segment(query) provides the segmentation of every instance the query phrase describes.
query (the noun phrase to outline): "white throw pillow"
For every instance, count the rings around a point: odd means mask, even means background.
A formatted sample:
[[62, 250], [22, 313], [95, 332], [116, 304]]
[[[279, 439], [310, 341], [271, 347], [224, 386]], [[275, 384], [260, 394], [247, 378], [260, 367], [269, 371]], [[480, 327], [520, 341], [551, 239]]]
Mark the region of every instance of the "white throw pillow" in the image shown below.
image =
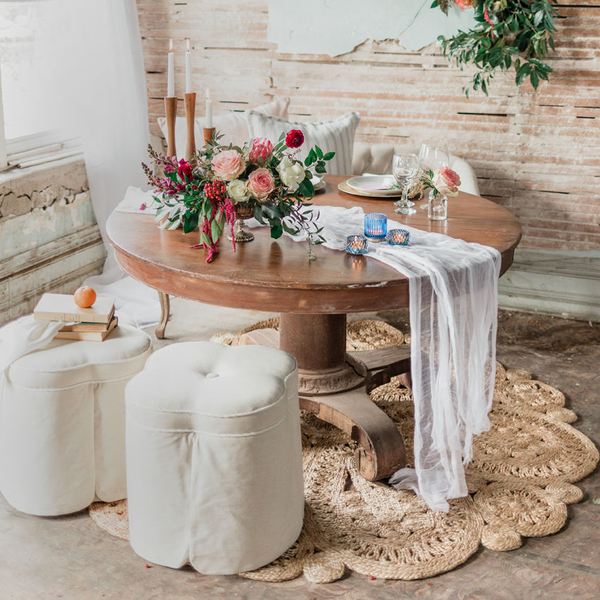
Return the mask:
[[265, 137], [275, 143], [282, 133], [286, 133], [292, 129], [299, 129], [304, 133], [305, 141], [298, 156], [303, 160], [306, 156], [309, 148], [318, 145], [325, 153], [332, 151], [336, 153], [334, 158], [327, 163], [327, 172], [331, 174], [347, 175], [352, 173], [352, 157], [355, 133], [360, 120], [360, 114], [356, 112], [349, 112], [334, 120], [310, 123], [302, 122], [292, 122], [285, 119], [262, 114], [256, 111], [249, 110], [245, 112], [251, 138]]
[[[245, 111], [233, 112], [213, 117], [213, 125], [219, 133], [224, 134], [220, 141], [224, 146], [232, 143], [238, 145], [243, 144], [251, 139], [245, 117]], [[287, 119], [290, 97], [282, 97], [254, 109], [258, 114], [271, 115]], [[175, 134], [177, 155], [184, 156], [187, 143], [187, 131], [186, 120], [184, 116], [178, 116], [176, 120], [176, 130]], [[201, 147], [203, 143], [204, 116], [195, 119], [195, 132], [196, 146]], [[165, 117], [159, 117], [157, 121], [164, 137], [167, 139], [167, 126]]]

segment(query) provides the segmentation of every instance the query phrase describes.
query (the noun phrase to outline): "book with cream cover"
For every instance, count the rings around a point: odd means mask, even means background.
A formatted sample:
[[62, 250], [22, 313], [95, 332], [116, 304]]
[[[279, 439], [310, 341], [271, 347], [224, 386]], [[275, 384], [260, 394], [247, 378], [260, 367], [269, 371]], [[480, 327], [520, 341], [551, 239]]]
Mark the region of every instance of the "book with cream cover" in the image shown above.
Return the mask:
[[76, 305], [72, 294], [62, 294], [44, 293], [34, 310], [34, 319], [39, 320], [72, 322], [101, 323], [106, 324], [110, 323], [114, 312], [114, 298], [108, 297], [98, 297], [92, 307], [88, 308], [82, 308]]
[[118, 318], [115, 316], [104, 330], [100, 331], [95, 330], [81, 331], [65, 331], [64, 328], [56, 334], [55, 339], [60, 339], [84, 341], [90, 341], [101, 342], [106, 339], [118, 324]]

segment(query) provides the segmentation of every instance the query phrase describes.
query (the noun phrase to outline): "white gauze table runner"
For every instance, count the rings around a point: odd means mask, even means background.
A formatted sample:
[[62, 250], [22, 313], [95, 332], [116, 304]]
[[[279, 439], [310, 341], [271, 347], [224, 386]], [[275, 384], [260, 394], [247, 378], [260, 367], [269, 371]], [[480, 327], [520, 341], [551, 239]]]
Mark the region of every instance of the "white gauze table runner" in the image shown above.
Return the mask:
[[[449, 511], [448, 500], [468, 495], [463, 466], [472, 458], [472, 437], [490, 428], [488, 413], [491, 407], [494, 389], [497, 322], [497, 289], [501, 260], [501, 254], [493, 248], [456, 239], [440, 234], [421, 231], [390, 220], [387, 229], [400, 228], [410, 232], [410, 245], [406, 247], [372, 243], [367, 256], [374, 258], [397, 270], [409, 279], [411, 342], [411, 367], [415, 422], [414, 437], [414, 469], [401, 469], [392, 476], [389, 483], [398, 489], [414, 489], [433, 510]], [[363, 232], [364, 214], [362, 208], [317, 207], [320, 214], [318, 223], [322, 228], [326, 247], [344, 251], [346, 236]]]

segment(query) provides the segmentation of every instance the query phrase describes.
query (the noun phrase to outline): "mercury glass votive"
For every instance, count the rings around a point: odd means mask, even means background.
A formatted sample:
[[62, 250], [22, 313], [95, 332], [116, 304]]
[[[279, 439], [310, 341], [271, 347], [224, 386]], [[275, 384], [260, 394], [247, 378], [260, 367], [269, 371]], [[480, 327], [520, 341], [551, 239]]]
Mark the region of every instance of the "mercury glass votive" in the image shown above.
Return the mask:
[[350, 254], [357, 255], [362, 255], [367, 253], [368, 249], [368, 245], [367, 238], [362, 235], [352, 235], [347, 237], [345, 248], [346, 252]]
[[386, 239], [390, 245], [404, 246], [408, 246], [410, 242], [410, 235], [408, 231], [400, 229], [393, 229], [388, 232]]
[[386, 240], [387, 228], [387, 215], [380, 213], [370, 213], [365, 215], [364, 220], [364, 234], [369, 241], [376, 242], [380, 242]]

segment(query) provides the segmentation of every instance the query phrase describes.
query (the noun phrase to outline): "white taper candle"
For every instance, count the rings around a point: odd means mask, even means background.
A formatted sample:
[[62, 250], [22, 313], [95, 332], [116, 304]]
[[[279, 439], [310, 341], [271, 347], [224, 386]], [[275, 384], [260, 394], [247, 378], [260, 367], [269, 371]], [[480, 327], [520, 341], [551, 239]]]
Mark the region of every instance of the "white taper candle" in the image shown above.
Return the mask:
[[210, 91], [208, 87], [206, 90], [206, 97], [205, 120], [205, 128], [213, 128], [212, 107], [212, 102], [210, 98]]
[[188, 38], [186, 41], [185, 63], [186, 85], [186, 93], [192, 93], [192, 79], [191, 58], [190, 45], [190, 41]]
[[174, 58], [173, 41], [174, 40], [170, 39], [168, 57], [168, 74], [167, 97], [175, 97], [174, 71]]

